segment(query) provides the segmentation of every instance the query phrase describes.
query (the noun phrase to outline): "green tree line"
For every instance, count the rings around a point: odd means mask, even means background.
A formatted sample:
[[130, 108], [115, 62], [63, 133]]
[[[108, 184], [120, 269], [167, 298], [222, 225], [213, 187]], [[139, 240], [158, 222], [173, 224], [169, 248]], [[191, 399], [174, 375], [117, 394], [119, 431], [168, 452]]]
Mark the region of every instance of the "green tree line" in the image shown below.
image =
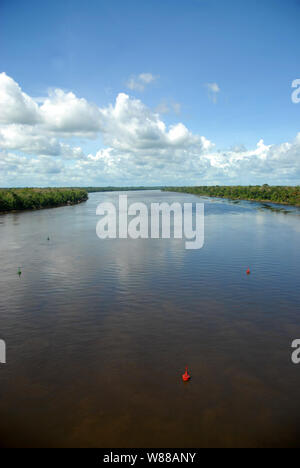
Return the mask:
[[225, 198], [237, 200], [246, 200], [277, 203], [282, 204], [295, 205], [300, 206], [300, 186], [270, 186], [267, 184], [260, 186], [205, 186], [183, 187], [166, 187], [162, 190], [168, 191], [172, 191], [195, 194], [203, 196]]
[[0, 212], [4, 212], [16, 210], [25, 210], [47, 208], [60, 206], [70, 204], [75, 204], [87, 200], [88, 194], [85, 189], [59, 188], [11, 188], [7, 189], [0, 189]]

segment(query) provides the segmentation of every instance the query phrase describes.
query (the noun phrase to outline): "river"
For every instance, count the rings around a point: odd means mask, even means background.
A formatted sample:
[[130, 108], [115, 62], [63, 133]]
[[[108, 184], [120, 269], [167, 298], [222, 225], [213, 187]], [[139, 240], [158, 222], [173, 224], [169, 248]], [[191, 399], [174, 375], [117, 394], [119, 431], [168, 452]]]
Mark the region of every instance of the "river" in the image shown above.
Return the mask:
[[[285, 208], [290, 212], [265, 209], [263, 204], [202, 198], [193, 195], [155, 191], [127, 192], [129, 202], [205, 202], [205, 243], [201, 250], [185, 250], [184, 240], [138, 239], [100, 240], [96, 235], [96, 206], [103, 201], [117, 201], [119, 193], [95, 193], [83, 204], [31, 212], [15, 213], [0, 216], [0, 336], [7, 346], [7, 364], [0, 364], [0, 442], [2, 446], [69, 447], [229, 447], [299, 446], [300, 430], [300, 365], [291, 363], [292, 341], [300, 336], [300, 210]], [[180, 378], [188, 364], [192, 379], [186, 385]], [[252, 275], [245, 275], [249, 266]]]

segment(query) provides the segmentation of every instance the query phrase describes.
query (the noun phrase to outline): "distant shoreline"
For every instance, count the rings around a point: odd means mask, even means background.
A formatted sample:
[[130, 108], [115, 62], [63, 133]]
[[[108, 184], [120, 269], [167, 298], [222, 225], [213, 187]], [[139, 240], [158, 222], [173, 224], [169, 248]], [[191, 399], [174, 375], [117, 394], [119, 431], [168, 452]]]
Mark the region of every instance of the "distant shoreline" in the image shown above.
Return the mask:
[[[152, 187], [95, 187], [73, 188], [10, 188], [0, 189], [0, 215], [56, 208], [67, 206], [72, 206], [88, 201], [88, 193], [104, 192], [127, 191], [158, 190], [171, 192], [186, 193], [211, 198], [215, 198], [233, 201], [245, 201], [289, 207], [300, 207], [300, 186], [295, 187], [285, 186], [269, 186], [266, 184], [262, 186], [196, 186], [174, 187], [164, 187], [160, 186]], [[259, 197], [263, 195], [271, 195], [270, 198]]]
[[260, 186], [212, 186], [178, 187], [166, 187], [162, 189], [164, 191], [185, 193], [212, 198], [217, 198], [238, 201], [247, 201], [261, 203], [270, 203], [275, 205], [279, 205], [295, 207], [300, 207], [300, 186], [295, 187], [283, 186], [270, 186], [266, 185]]

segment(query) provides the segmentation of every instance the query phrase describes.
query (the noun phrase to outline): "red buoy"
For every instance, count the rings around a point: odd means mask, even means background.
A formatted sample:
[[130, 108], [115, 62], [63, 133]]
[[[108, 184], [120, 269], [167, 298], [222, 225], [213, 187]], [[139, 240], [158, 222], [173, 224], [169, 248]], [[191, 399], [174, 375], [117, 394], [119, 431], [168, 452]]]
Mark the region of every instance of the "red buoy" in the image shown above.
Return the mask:
[[182, 376], [183, 381], [185, 382], [189, 381], [191, 377], [188, 373], [188, 369], [186, 366], [185, 372]]
[[246, 272], [247, 275], [251, 275], [249, 274], [251, 273], [249, 267]]

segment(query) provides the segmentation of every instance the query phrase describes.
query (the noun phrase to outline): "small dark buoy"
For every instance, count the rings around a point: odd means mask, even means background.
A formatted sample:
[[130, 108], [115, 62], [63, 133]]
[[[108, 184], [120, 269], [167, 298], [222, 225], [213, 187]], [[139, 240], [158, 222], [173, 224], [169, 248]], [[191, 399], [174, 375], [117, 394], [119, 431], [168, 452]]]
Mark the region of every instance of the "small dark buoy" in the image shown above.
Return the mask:
[[50, 241], [50, 237], [48, 236], [47, 240]]
[[249, 274], [251, 273], [249, 267], [246, 272], [247, 275], [251, 275]]
[[20, 277], [22, 273], [20, 267], [18, 269], [18, 273], [19, 277]]
[[191, 377], [188, 373], [188, 369], [186, 366], [185, 372], [182, 376], [183, 381], [185, 382], [189, 381]]

